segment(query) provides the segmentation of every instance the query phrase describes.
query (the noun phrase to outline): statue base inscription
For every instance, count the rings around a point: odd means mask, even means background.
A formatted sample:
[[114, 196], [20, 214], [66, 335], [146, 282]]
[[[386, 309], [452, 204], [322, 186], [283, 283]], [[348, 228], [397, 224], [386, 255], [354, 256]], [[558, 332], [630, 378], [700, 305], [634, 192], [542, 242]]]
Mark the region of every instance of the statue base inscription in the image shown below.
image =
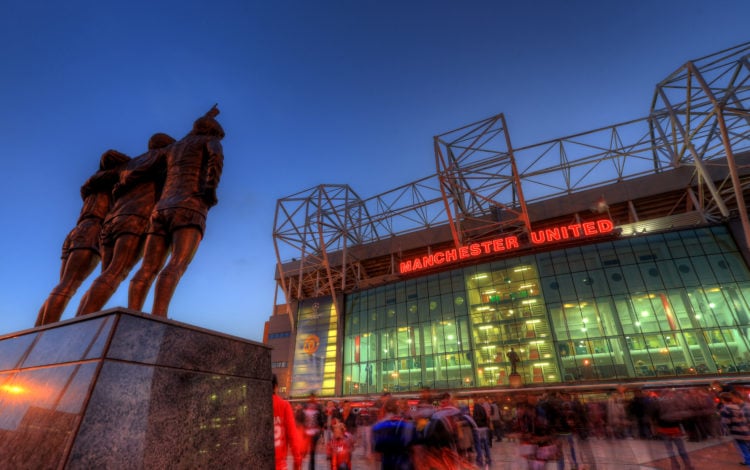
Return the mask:
[[522, 378], [520, 374], [516, 373], [511, 373], [509, 376], [509, 384], [511, 388], [520, 388], [523, 384]]
[[261, 344], [125, 309], [113, 309], [0, 337], [0, 468], [117, 469], [174, 468], [241, 468], [274, 469], [274, 459], [270, 348]]

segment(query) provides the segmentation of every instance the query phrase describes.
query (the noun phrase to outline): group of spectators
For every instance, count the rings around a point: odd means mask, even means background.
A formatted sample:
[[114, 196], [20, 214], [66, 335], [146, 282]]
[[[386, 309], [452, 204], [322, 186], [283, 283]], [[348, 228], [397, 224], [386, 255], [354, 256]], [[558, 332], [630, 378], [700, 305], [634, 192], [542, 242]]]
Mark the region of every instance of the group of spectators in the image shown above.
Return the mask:
[[[434, 469], [486, 469], [492, 466], [491, 446], [505, 440], [504, 452], [511, 451], [531, 469], [541, 469], [551, 462], [559, 468], [583, 468], [595, 460], [589, 443], [593, 439], [641, 439], [662, 441], [674, 468], [694, 469], [684, 441], [699, 441], [725, 436], [733, 437], [745, 465], [750, 465], [750, 408], [741, 394], [727, 387], [719, 387], [652, 390], [619, 390], [583, 401], [568, 393], [556, 392], [505, 394], [494, 399], [482, 395], [457, 400], [448, 393], [433, 394], [425, 390], [416, 402], [384, 393], [371, 406], [355, 407], [346, 400], [321, 403], [314, 394], [304, 403], [297, 404], [292, 415], [295, 444], [291, 446], [295, 469], [299, 469], [305, 455], [309, 455], [309, 469], [314, 470], [316, 450], [324, 449], [332, 470], [350, 470], [354, 446], [362, 446], [364, 457], [380, 463], [382, 469], [411, 470]], [[277, 453], [277, 469], [286, 469], [286, 446], [281, 454]]]

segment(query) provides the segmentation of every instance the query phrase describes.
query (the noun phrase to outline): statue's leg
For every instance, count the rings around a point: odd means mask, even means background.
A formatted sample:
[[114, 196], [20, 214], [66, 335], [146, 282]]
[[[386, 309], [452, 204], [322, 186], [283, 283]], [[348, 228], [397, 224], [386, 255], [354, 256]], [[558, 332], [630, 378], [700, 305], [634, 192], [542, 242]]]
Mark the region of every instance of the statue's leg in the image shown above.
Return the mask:
[[83, 315], [101, 310], [106, 303], [111, 297], [139, 259], [141, 244], [141, 236], [133, 234], [121, 234], [116, 240], [112, 253], [109, 257], [109, 262], [98, 278], [94, 280], [91, 286], [82, 299], [76, 316]]
[[88, 249], [77, 249], [70, 252], [62, 271], [63, 271], [60, 283], [53, 289], [50, 295], [40, 310], [35, 326], [39, 326], [59, 321], [69, 301], [83, 282], [91, 273], [95, 268], [99, 261], [99, 256], [96, 251]]
[[188, 226], [179, 229], [174, 232], [172, 238], [172, 251], [169, 262], [160, 273], [156, 284], [154, 302], [152, 313], [154, 315], [165, 317], [167, 316], [167, 310], [177, 284], [192, 260], [202, 239], [202, 232], [198, 227]]
[[146, 239], [142, 264], [140, 268], [133, 277], [130, 282], [128, 298], [128, 308], [141, 311], [149, 290], [158, 272], [164, 264], [168, 253], [169, 245], [166, 237], [158, 234], [149, 234]]

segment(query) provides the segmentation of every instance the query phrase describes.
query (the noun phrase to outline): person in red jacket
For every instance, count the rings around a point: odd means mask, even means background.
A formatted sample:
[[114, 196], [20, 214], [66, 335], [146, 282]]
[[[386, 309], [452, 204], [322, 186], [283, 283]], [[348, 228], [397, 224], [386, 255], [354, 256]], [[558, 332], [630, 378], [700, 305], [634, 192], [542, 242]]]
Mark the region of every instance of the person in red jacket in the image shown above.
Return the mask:
[[275, 451], [275, 466], [276, 470], [288, 470], [287, 459], [289, 450], [291, 450], [294, 463], [294, 470], [300, 470], [302, 463], [302, 457], [300, 437], [297, 431], [294, 415], [290, 403], [278, 396], [277, 392], [278, 386], [278, 380], [275, 374], [272, 377], [273, 390], [274, 443]]

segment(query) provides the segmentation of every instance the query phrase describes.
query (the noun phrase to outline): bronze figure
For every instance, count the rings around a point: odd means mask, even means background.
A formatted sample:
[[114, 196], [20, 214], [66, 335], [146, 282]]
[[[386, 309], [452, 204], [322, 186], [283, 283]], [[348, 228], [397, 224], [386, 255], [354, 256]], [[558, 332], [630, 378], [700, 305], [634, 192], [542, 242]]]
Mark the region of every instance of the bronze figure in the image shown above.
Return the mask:
[[99, 235], [103, 219], [110, 209], [112, 188], [118, 180], [120, 168], [131, 159], [127, 156], [114, 150], [109, 150], [101, 156], [99, 170], [85, 182], [81, 189], [83, 204], [77, 223], [65, 239], [62, 250], [62, 263], [59, 283], [53, 289], [39, 311], [35, 326], [58, 322], [70, 299], [88, 276], [93, 272], [100, 259]]
[[[166, 175], [162, 194], [152, 213], [141, 267], [131, 279], [128, 298], [128, 308], [141, 310], [147, 294], [154, 280], [157, 276], [152, 314], [166, 317], [169, 304], [177, 284], [192, 260], [203, 237], [208, 210], [217, 203], [216, 191], [223, 167], [223, 152], [221, 141], [225, 135], [221, 126], [215, 118], [220, 112], [216, 105], [202, 117], [196, 120], [190, 133], [169, 147], [165, 153]], [[124, 178], [125, 185], [132, 176], [132, 172]]]
[[[102, 257], [102, 272], [93, 282], [81, 301], [76, 315], [82, 315], [98, 311], [104, 306], [141, 258], [150, 216], [161, 193], [166, 171], [164, 156], [167, 147], [175, 142], [174, 138], [162, 133], [157, 133], [150, 138], [147, 152], [131, 160], [120, 174], [121, 182], [114, 186], [112, 206], [103, 223], [100, 235], [100, 242]], [[147, 167], [150, 171], [142, 171]]]

